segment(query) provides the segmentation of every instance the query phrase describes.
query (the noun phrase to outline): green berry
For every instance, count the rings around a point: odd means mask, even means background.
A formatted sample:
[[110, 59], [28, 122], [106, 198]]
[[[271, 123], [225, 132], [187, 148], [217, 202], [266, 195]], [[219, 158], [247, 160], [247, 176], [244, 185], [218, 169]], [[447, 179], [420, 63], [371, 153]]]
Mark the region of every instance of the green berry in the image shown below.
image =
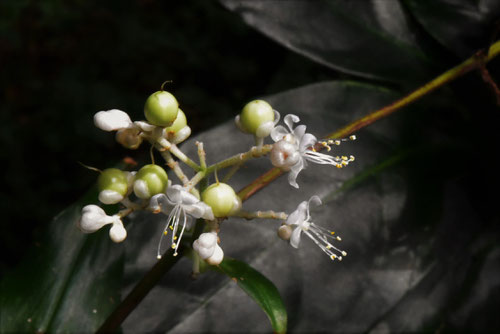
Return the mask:
[[175, 134], [176, 133], [187, 125], [187, 120], [185, 114], [179, 107], [177, 116], [175, 120], [171, 126], [166, 128], [165, 129], [166, 133], [171, 133]]
[[134, 183], [134, 192], [138, 197], [143, 198], [149, 198], [154, 195], [165, 192], [165, 190], [168, 184], [168, 178], [167, 174], [163, 168], [157, 165], [150, 164], [144, 166], [137, 172]]
[[166, 91], [157, 91], [148, 97], [145, 104], [144, 110], [145, 116], [149, 123], [157, 126], [166, 127], [171, 126], [175, 120], [178, 114], [178, 103], [175, 97], [170, 93]]
[[261, 100], [255, 100], [246, 104], [243, 109], [240, 115], [240, 123], [244, 130], [249, 133], [255, 134], [260, 125], [270, 121], [274, 121], [275, 117], [274, 111], [272, 107], [265, 101]]
[[237, 196], [233, 189], [228, 185], [224, 183], [215, 183], [206, 188], [202, 195], [202, 201], [211, 207], [215, 217], [224, 217], [228, 215], [233, 209], [233, 207], [236, 202]]
[[123, 196], [125, 196], [127, 192], [128, 187], [128, 183], [126, 173], [118, 169], [114, 168], [110, 168], [105, 170], [98, 176], [98, 187], [99, 191], [107, 190], [111, 190], [116, 192]]

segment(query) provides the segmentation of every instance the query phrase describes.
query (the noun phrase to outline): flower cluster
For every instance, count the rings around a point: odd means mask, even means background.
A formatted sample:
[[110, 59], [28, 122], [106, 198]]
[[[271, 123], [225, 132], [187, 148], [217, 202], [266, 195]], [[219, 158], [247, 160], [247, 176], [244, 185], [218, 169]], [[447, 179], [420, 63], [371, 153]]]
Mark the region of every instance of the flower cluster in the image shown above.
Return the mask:
[[[177, 145], [189, 137], [191, 130], [187, 124], [186, 116], [171, 93], [161, 90], [151, 95], [146, 101], [144, 109], [145, 120], [132, 121], [128, 114], [118, 109], [97, 112], [94, 117], [95, 126], [105, 131], [115, 131], [117, 141], [126, 148], [136, 149], [145, 141], [158, 151], [179, 181], [174, 185], [162, 165], [155, 164], [152, 153], [152, 162], [135, 171], [124, 171], [117, 168], [109, 168], [104, 170], [92, 169], [99, 171], [98, 181], [99, 199], [102, 204], [121, 204], [121, 210], [116, 214], [110, 216], [98, 205], [88, 205], [83, 208], [79, 228], [85, 233], [92, 233], [110, 224], [109, 236], [115, 242], [122, 242], [127, 235], [122, 219], [136, 210], [147, 210], [165, 215], [165, 224], [158, 241], [157, 258], [161, 260], [163, 253], [176, 256], [190, 247], [198, 254], [196, 258], [211, 265], [219, 265], [225, 255], [220, 245], [219, 233], [223, 221], [231, 217], [276, 219], [284, 221], [278, 231], [279, 237], [290, 242], [291, 247], [298, 248], [301, 235], [305, 234], [325, 253], [332, 259], [341, 260], [347, 253], [334, 246], [333, 242], [340, 241], [340, 237], [313, 222], [310, 215], [310, 206], [321, 204], [318, 195], [300, 203], [297, 209], [290, 214], [283, 212], [267, 211], [247, 212], [243, 210], [241, 199], [229, 184], [217, 181], [217, 172], [227, 167], [232, 167], [225, 177], [227, 181], [247, 159], [269, 156], [271, 163], [288, 173], [288, 181], [291, 186], [298, 188], [297, 177], [309, 162], [334, 166], [340, 168], [354, 161], [354, 157], [332, 156], [318, 152], [325, 147], [330, 152], [330, 144], [340, 144], [339, 140], [320, 141], [313, 135], [306, 132], [306, 125], [294, 125], [300, 121], [298, 116], [289, 114], [284, 117], [286, 127], [278, 124], [281, 115], [263, 100], [256, 100], [245, 105], [240, 115], [236, 116], [235, 122], [240, 130], [254, 136], [256, 145], [247, 152], [240, 153], [207, 167], [203, 143], [197, 142], [199, 163], [194, 161], [181, 151]], [[195, 175], [190, 178], [184, 173], [180, 162], [194, 170]], [[215, 172], [216, 182], [209, 186], [208, 177]], [[271, 145], [263, 145], [268, 135], [275, 142]], [[166, 239], [170, 247], [163, 246]]]

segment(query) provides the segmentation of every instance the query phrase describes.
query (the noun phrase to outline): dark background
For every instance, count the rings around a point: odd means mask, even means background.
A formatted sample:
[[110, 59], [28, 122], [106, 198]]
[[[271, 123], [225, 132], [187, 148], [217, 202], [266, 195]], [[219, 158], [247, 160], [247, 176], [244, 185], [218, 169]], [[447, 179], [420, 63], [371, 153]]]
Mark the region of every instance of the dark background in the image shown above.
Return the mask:
[[118, 108], [130, 114], [133, 120], [143, 119], [143, 107], [146, 97], [158, 89], [165, 80], [174, 80], [167, 87], [177, 98], [187, 115], [193, 135], [235, 116], [246, 102], [259, 95], [270, 94], [308, 83], [334, 78], [337, 74], [287, 50], [249, 27], [235, 14], [230, 12], [214, 1], [57, 1], [44, 1], [3, 1], [0, 5], [0, 84], [2, 95], [0, 122], [1, 155], [4, 168], [0, 204], [2, 218], [0, 238], [1, 270], [14, 266], [21, 258], [31, 241], [57, 213], [79, 198], [95, 182], [96, 174], [80, 166], [78, 161], [101, 169], [113, 166], [127, 155], [139, 160], [145, 151], [132, 152], [115, 143], [113, 135], [94, 128], [92, 116], [98, 111]]

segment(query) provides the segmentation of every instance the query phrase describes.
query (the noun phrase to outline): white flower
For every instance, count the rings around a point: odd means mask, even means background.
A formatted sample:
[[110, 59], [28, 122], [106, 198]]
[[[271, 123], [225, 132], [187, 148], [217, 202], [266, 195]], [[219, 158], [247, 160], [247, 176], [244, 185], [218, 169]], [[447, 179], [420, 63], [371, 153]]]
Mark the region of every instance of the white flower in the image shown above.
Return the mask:
[[[346, 165], [355, 159], [352, 155], [350, 158], [344, 157], [336, 157], [321, 153], [315, 151], [314, 146], [318, 141], [315, 136], [306, 132], [306, 125], [300, 125], [294, 128], [292, 124], [300, 121], [299, 117], [293, 114], [289, 114], [284, 117], [284, 121], [288, 128], [288, 130], [281, 125], [274, 128], [271, 133], [271, 137], [275, 142], [271, 151], [271, 161], [273, 165], [289, 172], [288, 178], [289, 184], [296, 188], [299, 188], [296, 179], [301, 170], [307, 166], [307, 161], [311, 161], [318, 164], [328, 164], [340, 168]], [[326, 142], [321, 143], [329, 148]]]
[[[203, 218], [209, 220], [213, 220], [214, 216], [211, 208], [192, 194], [185, 188], [179, 185], [175, 185], [167, 188], [166, 194], [158, 194], [152, 197], [150, 201], [150, 207], [153, 211], [168, 214], [168, 218], [158, 246], [157, 258], [161, 259], [161, 244], [164, 236], [168, 235], [168, 229], [172, 230], [171, 247], [175, 250], [174, 255], [175, 257], [183, 234], [187, 226], [188, 220], [188, 215], [195, 218]], [[181, 221], [182, 220], [182, 226], [178, 237], [177, 234]]]
[[340, 237], [334, 237], [334, 232], [328, 230], [315, 224], [311, 219], [309, 211], [311, 204], [320, 205], [321, 201], [319, 197], [315, 195], [310, 198], [309, 201], [305, 201], [301, 202], [295, 211], [288, 216], [286, 223], [286, 225], [294, 228], [290, 238], [290, 243], [294, 248], [298, 248], [300, 241], [301, 233], [305, 234], [324, 252], [333, 260], [335, 259], [342, 260], [342, 256], [347, 256], [346, 252], [339, 249], [332, 244], [330, 240], [342, 241]]
[[109, 232], [110, 237], [113, 241], [118, 243], [122, 241], [126, 238], [127, 234], [119, 215], [108, 216], [103, 209], [96, 205], [86, 205], [82, 210], [82, 216], [78, 223], [78, 225], [82, 232], [87, 233], [91, 233], [95, 232], [104, 226], [112, 223], [112, 226]]
[[217, 240], [217, 234], [214, 232], [210, 232], [208, 233], [202, 233], [197, 240], [195, 240], [193, 244], [193, 248], [199, 255], [202, 259], [206, 260], [208, 264], [214, 265], [218, 265], [222, 260], [224, 254], [222, 248], [218, 245]]

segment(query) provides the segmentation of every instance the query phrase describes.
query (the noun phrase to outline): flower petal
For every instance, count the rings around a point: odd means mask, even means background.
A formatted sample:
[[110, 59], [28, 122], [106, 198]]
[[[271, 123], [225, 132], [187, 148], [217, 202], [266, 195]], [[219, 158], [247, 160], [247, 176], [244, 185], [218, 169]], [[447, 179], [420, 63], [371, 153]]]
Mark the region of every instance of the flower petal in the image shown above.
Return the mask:
[[305, 133], [302, 137], [299, 144], [299, 148], [300, 152], [304, 152], [307, 148], [312, 146], [316, 144], [317, 140], [317, 139], [314, 135], [307, 133]]
[[291, 167], [291, 169], [288, 174], [288, 181], [290, 185], [296, 188], [299, 188], [298, 183], [297, 185], [296, 179], [301, 170], [304, 169], [304, 161], [303, 159], [299, 159], [299, 160], [295, 165]]
[[304, 125], [299, 125], [293, 130], [293, 134], [296, 139], [296, 140], [300, 142], [305, 133], [306, 129], [306, 126]]
[[281, 140], [285, 136], [290, 132], [284, 127], [280, 125], [277, 126], [273, 128], [275, 129], [272, 130], [270, 135], [273, 140], [273, 141], [277, 142]]
[[162, 211], [165, 213], [169, 212], [167, 210], [167, 209], [169, 205], [167, 197], [165, 194], [158, 194], [151, 197], [149, 206], [154, 212], [158, 212]]
[[301, 224], [301, 222], [305, 221], [307, 217], [308, 203], [309, 202], [304, 201], [299, 204], [299, 205], [296, 210], [289, 215], [286, 221], [287, 226], [288, 225], [297, 225], [297, 226]]
[[296, 227], [292, 233], [292, 235], [290, 239], [290, 245], [295, 248], [299, 248], [298, 247], [300, 243], [300, 238], [302, 230], [302, 228], [300, 227]]
[[297, 116], [293, 114], [287, 114], [284, 118], [284, 123], [288, 126], [289, 130], [289, 133], [293, 133], [293, 123], [298, 123], [300, 120], [301, 119]]
[[172, 186], [167, 188], [166, 192], [167, 200], [171, 205], [181, 204], [183, 199], [183, 192], [185, 192], [184, 188], [180, 185], [174, 185]]
[[113, 109], [108, 111], [100, 111], [94, 115], [94, 124], [99, 128], [105, 131], [112, 131], [120, 129], [128, 128], [133, 127], [133, 123], [127, 113], [117, 109]]

